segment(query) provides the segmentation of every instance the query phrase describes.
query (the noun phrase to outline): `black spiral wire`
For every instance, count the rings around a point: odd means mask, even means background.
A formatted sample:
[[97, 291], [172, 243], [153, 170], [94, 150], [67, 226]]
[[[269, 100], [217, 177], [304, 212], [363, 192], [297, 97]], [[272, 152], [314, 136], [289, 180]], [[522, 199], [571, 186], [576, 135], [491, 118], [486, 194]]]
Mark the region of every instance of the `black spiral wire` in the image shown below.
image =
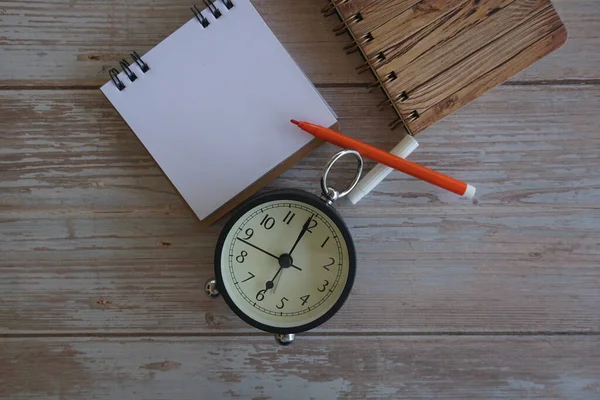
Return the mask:
[[[195, 5], [190, 8], [195, 17], [200, 23], [205, 29], [210, 25], [210, 21], [205, 17], [200, 9]], [[219, 19], [223, 15], [219, 8], [214, 4], [214, 0], [203, 0], [203, 2], [207, 8], [206, 9], [216, 18], [214, 19]], [[230, 0], [220, 0], [228, 10], [232, 9], [234, 7], [234, 3]]]
[[[130, 82], [135, 82], [138, 78], [137, 74], [132, 71], [130, 63], [126, 59], [122, 59], [119, 63], [120, 67], [125, 74], [127, 78]], [[116, 68], [112, 68], [109, 70], [109, 74], [113, 83], [120, 92], [126, 89], [126, 85], [124, 83], [119, 77], [119, 72]], [[144, 74], [150, 70], [149, 66], [135, 50], [130, 55], [132, 59], [137, 65]]]
[[[138, 77], [131, 69], [131, 64], [123, 58], [119, 63], [128, 80], [131, 82], [137, 81]], [[115, 68], [111, 68], [109, 71], [110, 78], [118, 90], [122, 91], [126, 89], [126, 85], [124, 83], [119, 77], [119, 71]], [[150, 70], [150, 67], [135, 50], [130, 54], [131, 58], [144, 74]], [[207, 10], [213, 15], [215, 19], [218, 19], [224, 15], [215, 4], [215, 0], [203, 0]], [[209, 27], [210, 21], [204, 16], [202, 11], [196, 6], [194, 5], [191, 10], [195, 18], [199, 21], [203, 28]], [[234, 4], [232, 0], [218, 0], [229, 10], [233, 8]]]
[[143, 60], [136, 51], [133, 51], [131, 54], [132, 59], [133, 59], [138, 66], [139, 66], [143, 73], [146, 73], [150, 69], [147, 63], [143, 61]]

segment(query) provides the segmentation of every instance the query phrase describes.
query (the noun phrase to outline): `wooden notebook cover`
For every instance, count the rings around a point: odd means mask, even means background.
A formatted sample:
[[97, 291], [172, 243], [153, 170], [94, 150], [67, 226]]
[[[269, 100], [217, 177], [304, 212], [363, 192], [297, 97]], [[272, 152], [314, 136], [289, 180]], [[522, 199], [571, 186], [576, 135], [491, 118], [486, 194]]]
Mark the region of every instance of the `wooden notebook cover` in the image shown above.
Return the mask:
[[347, 28], [368, 63], [387, 96], [409, 133], [415, 135], [502, 83], [564, 44], [567, 38], [566, 28], [549, 0], [335, 0], [332, 4], [343, 22], [340, 32]]

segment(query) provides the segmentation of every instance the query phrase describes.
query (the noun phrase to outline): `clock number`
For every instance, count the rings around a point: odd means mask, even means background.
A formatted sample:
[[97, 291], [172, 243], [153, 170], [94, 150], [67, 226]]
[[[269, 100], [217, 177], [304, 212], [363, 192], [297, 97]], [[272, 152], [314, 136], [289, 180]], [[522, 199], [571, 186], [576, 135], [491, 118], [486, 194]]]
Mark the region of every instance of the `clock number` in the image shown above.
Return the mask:
[[326, 289], [329, 284], [329, 282], [330, 281], [326, 280], [325, 281], [322, 288], [316, 289], [320, 292], [325, 292]]
[[264, 227], [265, 229], [269, 230], [273, 228], [275, 224], [276, 220], [268, 215], [270, 214], [266, 214], [262, 221], [261, 221], [260, 225]]
[[331, 257], [330, 256], [330, 260], [331, 260], [329, 264], [323, 266], [323, 268], [324, 268], [328, 271], [330, 271], [329, 267], [335, 264], [335, 259]]
[[321, 248], [324, 248], [328, 241], [329, 241], [330, 237], [328, 236], [323, 243], [322, 242]]
[[259, 302], [264, 300], [265, 298], [265, 296], [266, 290], [261, 290], [257, 293], [256, 298], [256, 300], [259, 301]]
[[313, 218], [310, 223], [309, 227], [307, 231], [310, 233], [313, 233], [312, 229], [316, 228], [318, 224], [318, 222], [317, 220]]
[[252, 228], [248, 228], [245, 232], [245, 233], [247, 237], [243, 239], [246, 240], [248, 240], [252, 238], [254, 234], [254, 230]]
[[308, 301], [310, 297], [310, 295], [306, 295], [299, 298], [304, 302], [302, 302], [302, 306], [304, 306]]
[[242, 283], [244, 283], [254, 278], [256, 276], [250, 272], [248, 272], [250, 276], [250, 277], [242, 281]]
[[276, 305], [276, 308], [281, 310], [282, 309], [285, 307], [285, 301], [289, 301], [290, 300], [285, 297], [284, 296], [281, 300], [281, 305]]
[[283, 221], [285, 223], [288, 225], [290, 224], [296, 215], [296, 214], [289, 210], [286, 216]]
[[248, 252], [244, 251], [241, 251], [240, 255], [236, 257], [236, 261], [241, 264], [242, 263], [244, 263], [245, 259], [248, 255]]

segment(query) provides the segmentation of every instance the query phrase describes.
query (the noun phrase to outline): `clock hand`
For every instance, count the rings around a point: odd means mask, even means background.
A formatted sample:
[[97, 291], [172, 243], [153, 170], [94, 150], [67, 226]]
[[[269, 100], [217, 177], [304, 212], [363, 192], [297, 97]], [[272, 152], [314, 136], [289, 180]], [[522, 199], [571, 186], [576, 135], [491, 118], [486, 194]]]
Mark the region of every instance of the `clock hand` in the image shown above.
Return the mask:
[[244, 243], [270, 256], [276, 259], [279, 259], [279, 257], [272, 254], [254, 245], [243, 239], [239, 238], [236, 239], [239, 240]]
[[279, 283], [281, 281], [283, 274], [280, 274], [279, 277], [276, 282], [274, 280], [274, 286], [272, 291], [273, 295], [275, 293]]
[[292, 257], [288, 254], [283, 254], [278, 260], [280, 268], [279, 269], [275, 275], [272, 280], [266, 282], [266, 287], [265, 292], [270, 289], [274, 289], [275, 283], [274, 283], [277, 279], [279, 277], [281, 278], [282, 275], [280, 275], [284, 269], [288, 269], [292, 267], [293, 263], [293, 261]]
[[291, 250], [288, 254], [291, 256], [300, 241], [304, 236], [308, 230], [311, 222], [314, 216], [314, 214], [312, 214], [306, 222], [303, 227]]
[[[274, 258], [279, 260], [280, 257], [273, 255], [273, 254], [262, 249], [243, 239], [239, 238], [237, 238], [237, 239], [255, 249]], [[291, 267], [300, 271], [302, 271], [302, 269], [294, 265], [291, 265]]]
[[272, 280], [266, 282], [265, 286], [266, 286], [265, 292], [266, 291], [274, 288], [274, 282], [275, 280], [283, 270], [284, 268], [285, 267], [281, 266]]

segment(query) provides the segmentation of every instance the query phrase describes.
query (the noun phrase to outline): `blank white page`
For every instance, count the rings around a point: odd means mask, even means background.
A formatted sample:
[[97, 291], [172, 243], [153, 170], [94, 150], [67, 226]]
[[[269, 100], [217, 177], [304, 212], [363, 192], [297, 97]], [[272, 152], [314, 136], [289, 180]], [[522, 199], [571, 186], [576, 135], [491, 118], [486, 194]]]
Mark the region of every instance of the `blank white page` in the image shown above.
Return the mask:
[[131, 83], [123, 71], [118, 77], [127, 87], [121, 91], [110, 81], [100, 89], [132, 129], [198, 217], [204, 219], [310, 142], [313, 138], [290, 123], [290, 119], [306, 120], [329, 127], [336, 123], [336, 116], [264, 22], [249, 0], [232, 0], [234, 7], [230, 10], [219, 0], [214, 3], [223, 15], [217, 20], [207, 9], [201, 12], [211, 23], [204, 29], [195, 17], [142, 57], [151, 69], [144, 74], [135, 63], [130, 68], [139, 78]]

